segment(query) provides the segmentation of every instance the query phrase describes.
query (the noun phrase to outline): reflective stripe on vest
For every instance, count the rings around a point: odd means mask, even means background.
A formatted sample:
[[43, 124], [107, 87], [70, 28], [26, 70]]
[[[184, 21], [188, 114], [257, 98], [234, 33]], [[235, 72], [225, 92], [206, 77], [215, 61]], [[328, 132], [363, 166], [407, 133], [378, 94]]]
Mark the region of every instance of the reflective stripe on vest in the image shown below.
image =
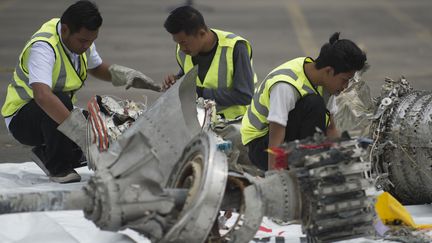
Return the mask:
[[256, 138], [262, 137], [268, 133], [268, 122], [267, 117], [269, 112], [270, 94], [271, 87], [278, 82], [285, 82], [296, 88], [300, 95], [301, 98], [309, 94], [318, 94], [322, 96], [322, 87], [315, 89], [304, 74], [303, 65], [304, 62], [313, 62], [311, 58], [298, 58], [283, 64], [269, 73], [269, 74], [260, 85], [253, 97], [252, 103], [247, 110], [247, 115], [243, 118], [241, 132], [243, 144], [246, 144]]
[[[218, 38], [218, 46], [210, 66], [203, 82], [197, 76], [196, 84], [197, 86], [211, 89], [224, 88], [232, 88], [233, 84], [233, 74], [234, 70], [233, 59], [233, 50], [237, 41], [244, 41], [248, 49], [249, 55], [251, 58], [251, 67], [252, 65], [252, 50], [248, 41], [243, 38], [232, 33], [214, 29], [212, 29], [216, 34]], [[218, 106], [218, 114], [222, 114], [227, 119], [234, 119], [244, 114], [246, 110], [246, 106], [234, 105], [235, 106], [225, 107]], [[177, 61], [186, 74], [193, 66], [192, 57], [181, 51], [179, 45], [177, 45]], [[254, 83], [256, 83], [256, 75], [254, 72]]]
[[40, 41], [45, 42], [51, 46], [54, 52], [55, 58], [52, 75], [52, 88], [53, 92], [71, 92], [72, 103], [76, 101], [75, 92], [77, 90], [83, 85], [83, 81], [87, 78], [87, 60], [89, 53], [89, 51], [84, 54], [79, 56], [80, 60], [80, 74], [77, 73], [71, 63], [68, 56], [65, 52], [61, 42], [57, 33], [57, 24], [59, 24], [59, 19], [52, 19], [44, 24], [31, 38], [27, 43], [20, 55], [18, 64], [16, 65], [13, 77], [8, 87], [6, 99], [5, 103], [2, 108], [2, 116], [7, 117], [12, 115], [18, 110], [32, 99], [33, 99], [33, 92], [29, 84], [29, 77], [27, 65], [31, 47], [35, 42]]
[[[228, 67], [227, 66], [226, 55], [228, 47], [221, 47], [220, 50], [219, 60], [218, 63], [219, 63], [218, 68], [219, 66], [217, 73], [218, 73], [217, 78], [217, 86], [215, 87], [228, 87], [227, 78], [227, 72]], [[183, 64], [182, 67], [185, 73], [187, 73], [191, 68], [188, 67], [187, 70], [183, 68], [185, 64], [186, 55], [183, 51], [178, 51], [178, 53], [181, 63]], [[204, 81], [202, 84], [200, 80], [199, 81], [199, 77], [197, 77], [197, 85], [201, 87], [205, 87]]]

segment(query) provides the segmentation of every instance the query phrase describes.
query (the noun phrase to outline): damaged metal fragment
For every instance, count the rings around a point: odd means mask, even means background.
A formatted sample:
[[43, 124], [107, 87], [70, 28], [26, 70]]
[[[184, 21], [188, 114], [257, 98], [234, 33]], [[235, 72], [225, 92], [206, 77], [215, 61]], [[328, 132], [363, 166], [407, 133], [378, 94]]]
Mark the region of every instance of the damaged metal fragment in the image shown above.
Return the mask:
[[399, 200], [402, 204], [423, 204], [432, 202], [432, 91], [414, 91], [408, 81], [403, 77], [398, 80], [386, 79], [381, 91], [381, 95], [376, 99], [376, 115], [372, 125], [371, 136], [374, 142], [371, 148], [371, 156], [373, 164], [374, 173], [377, 178], [376, 186], [389, 192]]
[[300, 214], [303, 232], [307, 235], [307, 242], [332, 242], [345, 239], [349, 239], [372, 235], [374, 231], [372, 224], [374, 213], [372, 196], [367, 194], [366, 190], [371, 187], [372, 181], [366, 177], [366, 172], [370, 170], [370, 162], [364, 159], [366, 151], [356, 139], [344, 139], [331, 143], [317, 133], [315, 136], [304, 140], [292, 142], [283, 146], [290, 153], [288, 159], [290, 170], [284, 173], [292, 173], [292, 177], [297, 186], [298, 193], [289, 193], [290, 197], [297, 195], [301, 209]]

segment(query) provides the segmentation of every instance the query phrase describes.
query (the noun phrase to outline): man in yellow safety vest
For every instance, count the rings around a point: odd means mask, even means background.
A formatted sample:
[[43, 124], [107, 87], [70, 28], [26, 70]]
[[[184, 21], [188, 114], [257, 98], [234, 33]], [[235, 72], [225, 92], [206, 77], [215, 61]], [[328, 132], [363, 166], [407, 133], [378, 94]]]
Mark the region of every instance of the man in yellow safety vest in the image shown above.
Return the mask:
[[54, 18], [43, 24], [39, 30], [35, 32], [22, 50], [10, 84], [8, 86], [6, 99], [2, 109], [2, 115], [10, 132], [16, 140], [23, 144], [34, 146], [32, 150], [35, 161], [54, 182], [64, 183], [80, 181], [80, 176], [74, 169], [78, 164], [86, 145], [86, 120], [81, 110], [74, 107], [76, 99], [76, 93], [84, 84], [88, 72], [97, 78], [107, 81], [111, 81], [114, 86], [121, 86], [150, 89], [160, 92], [161, 88], [148, 77], [138, 71], [115, 64], [110, 65], [102, 61], [97, 51], [94, 43], [103, 20], [96, 5], [90, 1], [82, 0], [73, 4], [66, 9], [60, 18]]
[[339, 39], [339, 33], [334, 33], [327, 44], [322, 46], [319, 56], [314, 60], [309, 57], [299, 57], [284, 63], [270, 72], [256, 91], [249, 107], [243, 118], [241, 130], [242, 143], [248, 146], [250, 161], [263, 170], [275, 169], [275, 161], [274, 156], [266, 152], [267, 148], [277, 146], [285, 142], [301, 139], [311, 136], [315, 133], [317, 127], [329, 135], [337, 134], [330, 114], [335, 112], [335, 106], [332, 98], [327, 100], [324, 91], [331, 95], [336, 95], [346, 88], [350, 79], [354, 76], [355, 72], [362, 69], [366, 62], [366, 54], [352, 41], [345, 39]]
[[254, 91], [254, 87], [256, 80], [256, 76], [253, 70], [252, 59], [252, 49], [250, 43], [245, 39], [235, 34], [220, 30], [207, 28], [204, 19], [200, 12], [189, 6], [182, 6], [172, 11], [163, 25], [172, 36], [173, 40], [177, 43], [176, 56], [180, 69], [178, 75], [170, 74], [165, 77], [164, 84], [164, 88], [167, 89], [186, 73], [193, 68], [193, 66], [198, 65], [198, 76], [196, 82], [196, 90], [198, 97], [215, 100], [217, 107], [217, 113], [227, 120], [232, 120], [241, 118], [246, 110], [246, 106], [249, 105]]

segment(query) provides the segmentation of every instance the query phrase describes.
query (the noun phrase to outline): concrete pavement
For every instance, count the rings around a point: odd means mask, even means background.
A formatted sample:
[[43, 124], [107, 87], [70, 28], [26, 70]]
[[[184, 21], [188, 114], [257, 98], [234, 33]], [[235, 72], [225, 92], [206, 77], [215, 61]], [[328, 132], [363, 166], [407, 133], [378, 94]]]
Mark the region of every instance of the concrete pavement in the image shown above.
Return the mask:
[[[195, 0], [196, 7], [201, 10], [209, 26], [234, 32], [246, 38], [252, 43], [255, 69], [260, 80], [272, 69], [287, 60], [304, 55], [316, 57], [319, 49], [328, 39], [333, 32], [340, 31], [342, 38], [349, 38], [356, 42], [366, 50], [371, 67], [364, 77], [370, 85], [373, 96], [377, 95], [385, 76], [396, 78], [404, 74], [416, 89], [431, 89], [432, 73], [431, 69], [432, 49], [432, 1], [426, 0], [366, 0], [362, 1], [350, 0], [220, 0]], [[120, 64], [140, 70], [161, 83], [165, 74], [178, 71], [178, 67], [174, 57], [175, 46], [170, 36], [163, 28], [163, 23], [170, 9], [185, 2], [169, 0], [160, 1], [142, 0], [95, 0], [105, 20], [96, 43], [100, 55], [107, 62]], [[42, 23], [53, 17], [59, 17], [67, 6], [74, 2], [70, 0], [57, 1], [53, 0], [0, 0], [0, 19], [2, 34], [0, 38], [0, 101], [3, 105], [6, 90], [19, 54], [25, 43], [32, 34]], [[79, 94], [79, 105], [83, 106], [94, 94], [108, 94], [139, 101], [143, 101], [143, 95], [147, 96], [150, 104], [160, 95], [152, 91], [128, 90], [113, 87], [109, 84], [90, 78]], [[30, 160], [27, 153], [29, 148], [18, 144], [7, 132], [2, 118], [0, 121], [0, 162], [21, 162]]]

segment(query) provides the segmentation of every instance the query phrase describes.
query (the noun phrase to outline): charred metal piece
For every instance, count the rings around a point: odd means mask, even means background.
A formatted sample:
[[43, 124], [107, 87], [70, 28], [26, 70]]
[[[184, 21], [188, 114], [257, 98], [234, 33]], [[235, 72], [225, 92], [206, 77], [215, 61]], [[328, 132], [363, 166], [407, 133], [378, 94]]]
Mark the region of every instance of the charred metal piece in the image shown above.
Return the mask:
[[[130, 127], [146, 109], [146, 105], [142, 103], [137, 103], [130, 100], [122, 100], [118, 98], [110, 96], [99, 96], [97, 95], [89, 101], [87, 106], [89, 111], [88, 125], [88, 135], [90, 139], [88, 139], [87, 144], [95, 144], [100, 152], [106, 151], [111, 143], [112, 143]], [[90, 169], [95, 169], [95, 165], [91, 162], [88, 164]], [[86, 155], [89, 156], [88, 152]]]
[[408, 81], [403, 77], [396, 81], [389, 78], [386, 79], [381, 91], [381, 95], [376, 99], [376, 108], [370, 136], [373, 138], [374, 142], [371, 148], [371, 158], [373, 165], [373, 169], [376, 179], [376, 187], [389, 192], [399, 200], [402, 204], [423, 204], [432, 202], [432, 91], [414, 91]]
[[159, 168], [159, 161], [148, 142], [148, 139], [138, 132], [135, 136], [119, 138], [116, 142], [116, 146], [110, 148], [111, 153], [104, 153], [102, 158], [104, 162], [103, 167], [100, 165], [85, 187], [81, 191], [62, 192], [43, 192], [28, 194], [8, 194], [0, 196], [0, 213], [7, 213], [33, 211], [70, 210], [83, 209], [86, 218], [93, 221], [100, 229], [115, 231], [127, 228], [133, 229], [145, 235], [153, 241], [159, 241], [171, 227], [173, 223], [167, 215], [177, 208], [182, 208], [186, 201], [188, 191], [184, 189], [169, 189], [163, 188], [163, 175]]
[[[230, 242], [248, 242], [253, 239], [263, 217], [266, 216], [280, 221], [301, 223], [308, 242], [330, 242], [373, 235], [374, 230], [372, 224], [374, 213], [372, 195], [367, 195], [366, 190], [371, 188], [373, 182], [365, 176], [370, 169], [370, 162], [366, 160], [367, 154], [362, 142], [355, 139], [347, 139], [335, 142], [326, 141], [324, 136], [317, 134], [315, 137], [289, 143], [280, 147], [289, 153], [288, 162], [290, 166], [289, 170], [267, 172], [265, 178], [255, 179], [248, 177], [247, 186], [241, 190], [243, 197], [239, 197], [237, 193], [228, 189], [223, 202], [229, 202], [234, 205], [232, 196], [236, 195], [238, 202], [243, 202], [237, 209], [241, 219], [241, 224], [237, 225], [225, 235], [220, 236], [224, 240]], [[238, 176], [237, 180], [245, 178]], [[228, 208], [220, 208], [224, 210]]]
[[[161, 162], [159, 165], [162, 172], [165, 184], [168, 179], [172, 169], [180, 157], [184, 148], [192, 138], [194, 138], [201, 130], [199, 122], [198, 124], [195, 97], [195, 80], [197, 73], [197, 68], [194, 68], [180, 79], [169, 89], [156, 100], [143, 114], [139, 116], [135, 123], [122, 134], [122, 137], [130, 137], [136, 134], [142, 134], [147, 137], [154, 152]], [[94, 134], [91, 134], [91, 129], [88, 129], [89, 135], [88, 139], [89, 143], [88, 159], [90, 168], [97, 169], [105, 161], [99, 158], [105, 154], [100, 152], [96, 144], [92, 143]], [[115, 143], [109, 146], [116, 146]], [[110, 153], [109, 149], [106, 153]]]
[[140, 133], [136, 133], [134, 136], [126, 137], [121, 137], [115, 144], [118, 146], [112, 146], [109, 153], [104, 153], [102, 158], [104, 163], [102, 168], [101, 164], [84, 189], [87, 195], [91, 198], [92, 203], [88, 205], [83, 209], [86, 217], [91, 220], [102, 229], [115, 231], [120, 229], [127, 228], [135, 229], [139, 232], [145, 232], [150, 239], [160, 239], [163, 235], [168, 223], [165, 219], [165, 215], [169, 213], [174, 207], [174, 199], [163, 190], [163, 182], [164, 177], [159, 168], [159, 161], [149, 143], [149, 139]]

